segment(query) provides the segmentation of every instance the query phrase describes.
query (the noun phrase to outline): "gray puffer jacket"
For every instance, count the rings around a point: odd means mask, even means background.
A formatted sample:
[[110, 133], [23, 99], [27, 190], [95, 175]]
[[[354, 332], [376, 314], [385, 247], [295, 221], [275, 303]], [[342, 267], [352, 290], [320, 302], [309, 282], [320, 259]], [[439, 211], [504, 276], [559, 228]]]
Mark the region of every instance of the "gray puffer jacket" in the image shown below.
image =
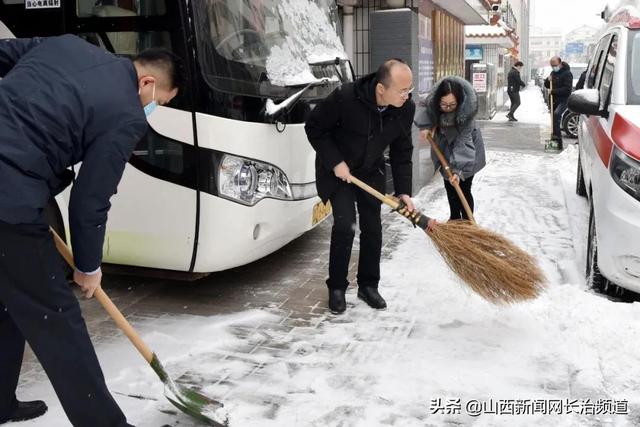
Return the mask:
[[[435, 135], [435, 141], [449, 163], [453, 173], [458, 175], [462, 180], [473, 175], [482, 169], [486, 164], [484, 144], [481, 133], [474, 119], [478, 109], [477, 95], [471, 84], [462, 78], [450, 76], [436, 83], [425, 101], [419, 107], [415, 117], [415, 125], [421, 129], [430, 129], [437, 127]], [[439, 122], [440, 114], [439, 99], [435, 99], [435, 94], [442, 83], [446, 79], [455, 80], [463, 86], [464, 99], [456, 110], [455, 125], [446, 127], [442, 127]], [[432, 149], [431, 157], [436, 170], [441, 166], [437, 157]], [[446, 174], [443, 168], [440, 168], [441, 174], [446, 178]]]

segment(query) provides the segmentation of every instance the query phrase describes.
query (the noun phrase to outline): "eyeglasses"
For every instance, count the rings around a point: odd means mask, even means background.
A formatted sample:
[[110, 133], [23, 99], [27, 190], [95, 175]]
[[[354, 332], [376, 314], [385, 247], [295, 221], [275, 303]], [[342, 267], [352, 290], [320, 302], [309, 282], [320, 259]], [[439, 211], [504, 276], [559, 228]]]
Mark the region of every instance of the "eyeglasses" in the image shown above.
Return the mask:
[[393, 89], [402, 97], [407, 97], [413, 92], [415, 88], [413, 87], [410, 88], [406, 90], [400, 91]]
[[444, 103], [442, 102], [439, 104], [442, 109], [455, 109], [457, 106], [457, 102], [451, 103]]

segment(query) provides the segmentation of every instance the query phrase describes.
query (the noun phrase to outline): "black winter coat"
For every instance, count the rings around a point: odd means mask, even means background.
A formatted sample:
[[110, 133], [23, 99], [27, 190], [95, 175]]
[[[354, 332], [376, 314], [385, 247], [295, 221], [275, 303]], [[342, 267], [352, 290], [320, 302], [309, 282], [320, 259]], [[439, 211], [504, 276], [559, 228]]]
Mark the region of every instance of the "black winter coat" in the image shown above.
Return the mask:
[[306, 122], [305, 129], [309, 140], [316, 152], [316, 184], [319, 196], [325, 202], [330, 198], [340, 181], [333, 172], [333, 168], [342, 161], [347, 162], [352, 174], [383, 193], [385, 186], [385, 167], [383, 154], [388, 146], [395, 191], [398, 195], [402, 194], [411, 195], [412, 187], [412, 156], [413, 148], [411, 129], [416, 106], [410, 98], [400, 109], [390, 106], [381, 113], [378, 109], [375, 96], [376, 79], [373, 73], [335, 90], [312, 110]]
[[545, 80], [544, 84], [546, 88], [550, 88], [550, 79], [552, 80], [553, 86], [553, 90], [550, 91], [550, 95], [554, 96], [554, 101], [559, 101], [568, 99], [573, 89], [573, 76], [570, 70], [570, 66], [566, 62], [562, 62], [560, 70], [557, 72], [553, 71]]
[[78, 163], [82, 164], [72, 189], [69, 204], [69, 221], [76, 266], [87, 273], [100, 267], [109, 200], [116, 190], [132, 150], [149, 127], [139, 98], [137, 74], [131, 60], [117, 57], [74, 36], [66, 35], [61, 37], [0, 40], [0, 111], [0, 221], [15, 224], [45, 223], [42, 212], [48, 201], [71, 183], [74, 174], [67, 168]]
[[520, 72], [513, 66], [508, 75], [508, 86], [507, 91], [512, 93], [519, 92], [521, 88], [525, 88], [526, 84], [521, 78]]

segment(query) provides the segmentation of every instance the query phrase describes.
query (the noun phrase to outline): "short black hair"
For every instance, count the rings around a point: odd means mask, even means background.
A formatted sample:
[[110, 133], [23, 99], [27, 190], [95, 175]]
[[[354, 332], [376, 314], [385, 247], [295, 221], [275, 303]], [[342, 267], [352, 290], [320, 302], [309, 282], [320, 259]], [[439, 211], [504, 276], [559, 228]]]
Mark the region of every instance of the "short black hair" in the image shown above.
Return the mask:
[[525, 64], [521, 61], [517, 61], [516, 63], [515, 61], [514, 67], [517, 67], [522, 66]]
[[136, 56], [134, 57], [133, 61], [145, 66], [153, 67], [165, 72], [170, 81], [169, 82], [172, 88], [181, 88], [185, 83], [185, 74], [182, 60], [179, 57], [168, 50], [163, 48], [150, 48], [141, 52]]
[[387, 60], [382, 64], [379, 67], [376, 73], [376, 81], [380, 83], [385, 87], [389, 87], [390, 83], [391, 74], [391, 70], [393, 66], [399, 64], [403, 64], [408, 66], [406, 62], [401, 59], [397, 58], [392, 58]]

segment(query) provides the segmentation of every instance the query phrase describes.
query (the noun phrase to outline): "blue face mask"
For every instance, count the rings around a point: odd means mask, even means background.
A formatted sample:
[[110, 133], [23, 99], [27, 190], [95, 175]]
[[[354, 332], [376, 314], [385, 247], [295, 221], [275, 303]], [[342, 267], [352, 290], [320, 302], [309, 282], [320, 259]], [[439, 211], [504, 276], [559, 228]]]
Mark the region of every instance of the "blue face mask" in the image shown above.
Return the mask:
[[553, 66], [552, 69], [555, 72], [561, 71], [560, 70], [561, 67], [559, 66]]
[[149, 103], [144, 107], [144, 111], [146, 116], [150, 116], [157, 106], [157, 103], [154, 99], [153, 101]]
[[155, 100], [155, 83], [153, 83], [152, 96], [152, 101], [144, 106], [144, 110], [145, 114], [147, 117], [151, 115], [156, 108], [157, 107], [157, 103]]

